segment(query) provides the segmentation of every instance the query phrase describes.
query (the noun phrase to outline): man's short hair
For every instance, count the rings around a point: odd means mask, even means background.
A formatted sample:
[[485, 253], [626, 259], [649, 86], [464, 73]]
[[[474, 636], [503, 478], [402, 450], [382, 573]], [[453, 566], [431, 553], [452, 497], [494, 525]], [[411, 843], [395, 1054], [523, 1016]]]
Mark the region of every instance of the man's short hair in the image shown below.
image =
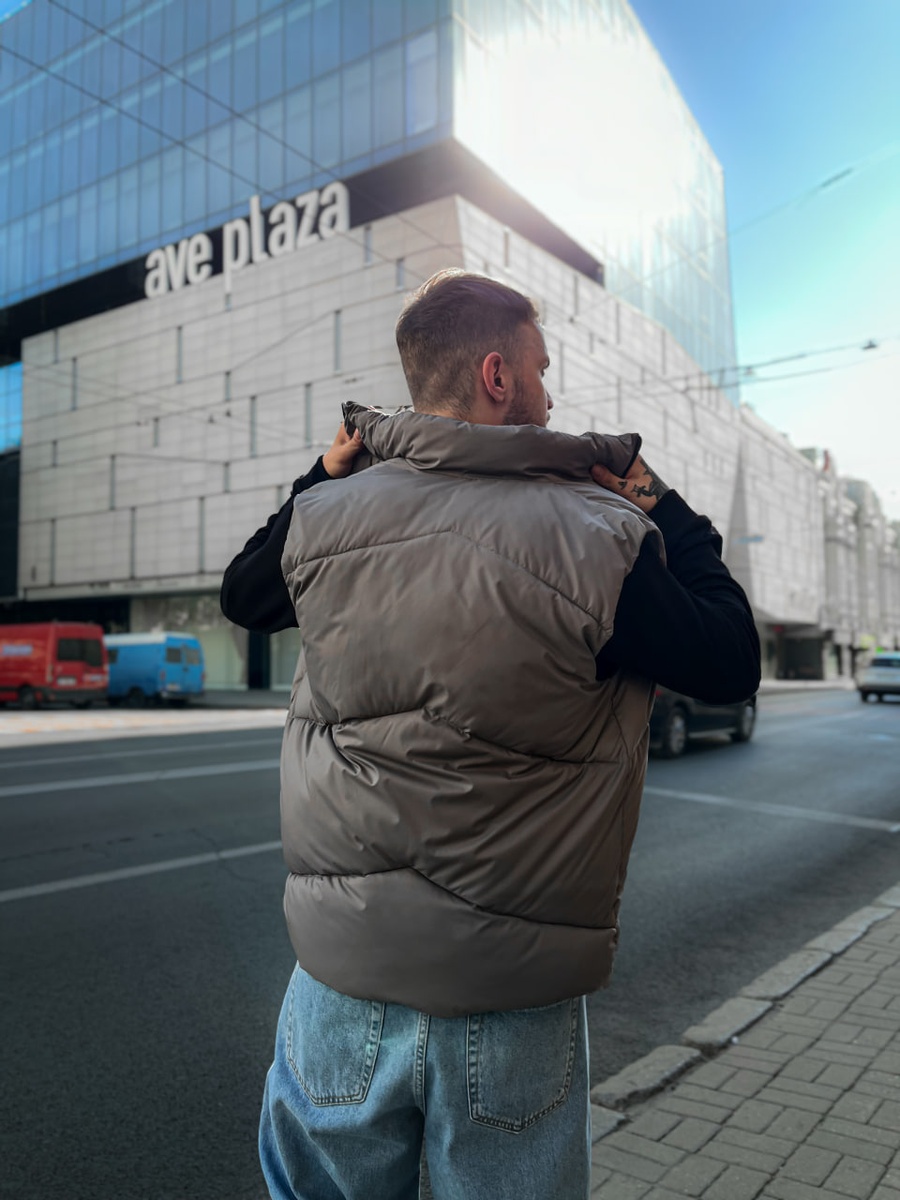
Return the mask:
[[516, 362], [522, 326], [540, 319], [533, 301], [517, 291], [485, 276], [454, 269], [437, 272], [410, 297], [395, 327], [398, 349], [414, 407], [420, 411], [441, 411], [465, 420], [472, 402], [476, 377], [484, 358], [491, 352], [498, 352], [509, 361]]

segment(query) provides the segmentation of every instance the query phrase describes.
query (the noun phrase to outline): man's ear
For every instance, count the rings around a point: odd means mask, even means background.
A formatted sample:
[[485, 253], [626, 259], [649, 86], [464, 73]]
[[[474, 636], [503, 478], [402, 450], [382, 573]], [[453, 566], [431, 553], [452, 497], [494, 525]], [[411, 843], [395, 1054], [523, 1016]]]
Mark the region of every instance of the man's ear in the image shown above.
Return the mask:
[[483, 359], [481, 371], [482, 381], [486, 390], [492, 401], [501, 404], [505, 403], [509, 397], [509, 387], [508, 366], [499, 352], [492, 352]]

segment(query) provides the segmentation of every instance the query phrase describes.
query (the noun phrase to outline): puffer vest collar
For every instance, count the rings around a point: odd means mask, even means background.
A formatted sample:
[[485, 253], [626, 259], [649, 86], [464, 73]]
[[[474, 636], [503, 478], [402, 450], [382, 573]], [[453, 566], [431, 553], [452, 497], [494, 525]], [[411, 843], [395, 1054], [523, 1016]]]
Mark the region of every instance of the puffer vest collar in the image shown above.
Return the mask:
[[487, 426], [409, 410], [391, 413], [350, 402], [343, 404], [344, 424], [348, 434], [358, 429], [373, 461], [401, 458], [419, 470], [456, 470], [479, 474], [539, 477], [585, 478], [593, 465], [602, 464], [619, 476], [625, 476], [639, 453], [642, 438], [636, 433], [612, 435], [589, 432], [576, 436], [532, 425], [508, 426]]

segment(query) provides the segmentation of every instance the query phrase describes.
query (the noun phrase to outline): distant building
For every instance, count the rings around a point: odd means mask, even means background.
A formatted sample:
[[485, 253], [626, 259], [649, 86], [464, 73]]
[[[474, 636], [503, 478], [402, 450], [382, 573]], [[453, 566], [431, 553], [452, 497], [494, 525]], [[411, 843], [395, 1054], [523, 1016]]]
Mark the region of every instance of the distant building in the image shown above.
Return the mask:
[[[772, 673], [815, 669], [807, 642], [826, 639], [823, 500], [816, 468], [737, 404], [723, 172], [626, 0], [315, 0], [245, 0], [209, 4], [178, 0], [112, 0], [72, 8], [31, 0], [0, 29], [0, 621], [91, 616], [111, 630], [190, 629], [204, 641], [209, 686], [288, 686], [296, 655], [296, 633], [250, 637], [220, 616], [217, 593], [223, 567], [332, 440], [345, 398], [392, 406], [407, 398], [392, 331], [406, 293], [440, 267], [460, 266], [494, 275], [536, 297], [547, 330], [557, 428], [638, 429], [662, 475], [715, 521], [756, 607]], [[883, 536], [871, 553], [893, 554]]]

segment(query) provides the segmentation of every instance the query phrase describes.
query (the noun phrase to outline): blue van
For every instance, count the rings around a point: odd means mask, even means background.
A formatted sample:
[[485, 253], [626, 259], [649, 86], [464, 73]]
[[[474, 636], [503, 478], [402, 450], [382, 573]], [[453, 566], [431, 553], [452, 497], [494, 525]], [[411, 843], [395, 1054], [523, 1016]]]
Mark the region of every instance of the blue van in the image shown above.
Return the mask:
[[159, 632], [108, 635], [104, 637], [109, 665], [109, 703], [113, 705], [126, 704], [137, 707], [153, 702], [164, 701], [185, 704], [192, 698], [203, 697], [205, 684], [203, 651], [198, 639], [190, 634]]

